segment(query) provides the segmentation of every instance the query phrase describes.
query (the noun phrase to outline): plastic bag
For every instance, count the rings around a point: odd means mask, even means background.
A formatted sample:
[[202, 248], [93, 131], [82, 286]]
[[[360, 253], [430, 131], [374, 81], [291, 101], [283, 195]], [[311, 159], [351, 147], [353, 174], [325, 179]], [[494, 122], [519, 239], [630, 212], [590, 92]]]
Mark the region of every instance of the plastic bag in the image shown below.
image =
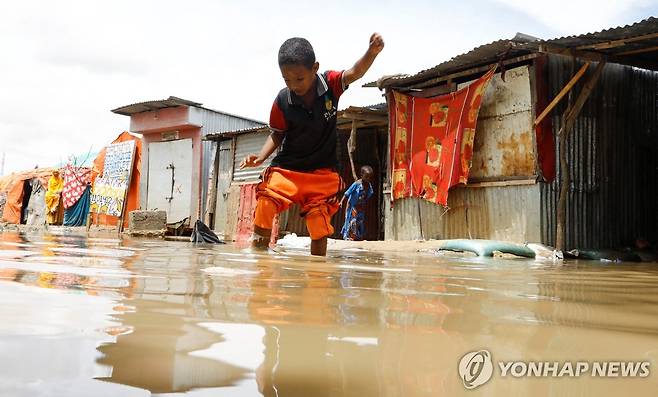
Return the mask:
[[220, 240], [216, 234], [206, 225], [202, 221], [198, 220], [195, 223], [192, 234], [190, 238], [191, 242], [198, 243], [226, 244]]

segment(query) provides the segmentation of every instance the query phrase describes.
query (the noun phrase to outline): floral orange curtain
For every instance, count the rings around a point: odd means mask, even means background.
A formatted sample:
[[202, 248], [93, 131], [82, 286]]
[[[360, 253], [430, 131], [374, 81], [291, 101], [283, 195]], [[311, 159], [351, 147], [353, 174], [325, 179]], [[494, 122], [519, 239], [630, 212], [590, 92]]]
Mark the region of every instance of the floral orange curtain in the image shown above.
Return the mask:
[[478, 115], [483, 95], [494, 73], [495, 67], [466, 87], [453, 93], [431, 98], [418, 98], [395, 91], [389, 95], [390, 113], [390, 140], [391, 144], [390, 159], [392, 166], [392, 200], [408, 197], [421, 197], [431, 202], [447, 206], [448, 190], [454, 185], [467, 182], [473, 153], [473, 143]]

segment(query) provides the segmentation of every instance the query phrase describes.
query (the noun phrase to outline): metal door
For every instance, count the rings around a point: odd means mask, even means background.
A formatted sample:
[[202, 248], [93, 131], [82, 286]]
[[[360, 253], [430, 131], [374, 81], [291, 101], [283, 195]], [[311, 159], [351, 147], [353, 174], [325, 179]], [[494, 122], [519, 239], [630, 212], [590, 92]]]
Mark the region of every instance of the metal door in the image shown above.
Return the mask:
[[147, 200], [147, 210], [165, 210], [167, 214], [167, 223], [175, 223], [191, 216], [192, 171], [193, 159], [192, 139], [183, 139], [172, 141], [150, 143], [148, 147], [149, 153]]
[[229, 190], [231, 182], [231, 177], [233, 166], [233, 155], [231, 146], [232, 140], [220, 141], [218, 149], [219, 162], [217, 180], [217, 197], [215, 213], [215, 220], [214, 229], [219, 232], [225, 233], [227, 218], [227, 203]]

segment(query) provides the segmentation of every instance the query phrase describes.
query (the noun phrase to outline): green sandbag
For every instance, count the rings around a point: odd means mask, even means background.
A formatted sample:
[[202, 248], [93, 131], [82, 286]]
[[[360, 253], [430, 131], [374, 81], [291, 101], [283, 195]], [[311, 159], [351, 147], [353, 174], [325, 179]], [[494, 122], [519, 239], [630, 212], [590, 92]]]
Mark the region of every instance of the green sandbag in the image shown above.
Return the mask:
[[518, 256], [530, 258], [535, 258], [535, 252], [523, 244], [492, 240], [472, 239], [458, 239], [454, 240], [448, 240], [442, 243], [438, 250], [458, 251], [460, 252], [465, 251], [472, 252], [480, 256], [493, 256], [495, 251]]

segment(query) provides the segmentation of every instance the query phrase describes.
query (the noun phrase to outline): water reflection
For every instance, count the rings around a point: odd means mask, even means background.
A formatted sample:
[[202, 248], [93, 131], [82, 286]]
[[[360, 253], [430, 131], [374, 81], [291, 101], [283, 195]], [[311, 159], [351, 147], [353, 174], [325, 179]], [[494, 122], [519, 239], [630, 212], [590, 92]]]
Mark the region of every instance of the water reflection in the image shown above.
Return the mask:
[[221, 335], [184, 319], [185, 309], [182, 305], [139, 299], [131, 301], [136, 311], [116, 316], [124, 326], [129, 326], [132, 331], [124, 335], [119, 336], [115, 342], [103, 345], [97, 349], [104, 355], [96, 362], [113, 368], [111, 376], [98, 379], [145, 389], [155, 393], [188, 391], [193, 388], [208, 387], [217, 387], [231, 385], [245, 377], [247, 370], [220, 360], [204, 357], [192, 353], [209, 349], [213, 344], [221, 342]]
[[[92, 238], [70, 234], [31, 234], [3, 233], [0, 238], [0, 313], [1, 357], [10, 358], [0, 365], [0, 395], [62, 395], [184, 393], [192, 395], [337, 396], [433, 396], [465, 393], [455, 369], [463, 353], [484, 347], [492, 351], [496, 359], [551, 360], [606, 359], [651, 360], [655, 369], [658, 352], [655, 343], [658, 326], [658, 270], [651, 265], [569, 263], [561, 266], [527, 261], [436, 258], [430, 254], [399, 256], [336, 253], [325, 261], [294, 254], [261, 255], [244, 254], [231, 247], [193, 247], [185, 243], [121, 240], [107, 236]], [[657, 376], [643, 380], [580, 379], [576, 382], [550, 379], [496, 379], [481, 389], [492, 395], [579, 394], [619, 392], [646, 395], [658, 385]]]

